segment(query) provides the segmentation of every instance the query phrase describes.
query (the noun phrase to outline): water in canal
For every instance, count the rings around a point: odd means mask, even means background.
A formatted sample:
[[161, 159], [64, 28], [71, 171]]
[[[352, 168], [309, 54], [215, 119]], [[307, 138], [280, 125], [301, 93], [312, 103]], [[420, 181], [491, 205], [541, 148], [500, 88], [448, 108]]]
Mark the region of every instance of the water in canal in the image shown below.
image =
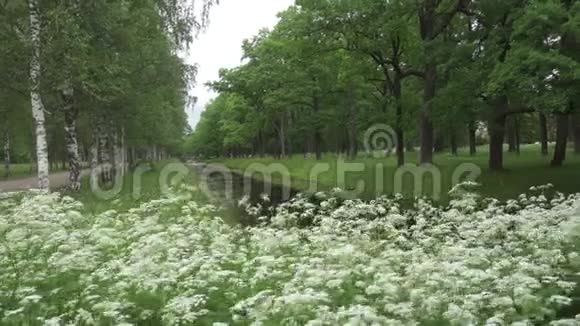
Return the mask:
[[[191, 166], [199, 183], [199, 187], [208, 198], [214, 202], [219, 203], [225, 210], [229, 220], [236, 221], [246, 224], [254, 224], [253, 218], [249, 217], [244, 208], [237, 204], [244, 198], [248, 199], [250, 204], [255, 205], [259, 204], [263, 206], [274, 207], [289, 200], [298, 193], [293, 189], [244, 176], [235, 172], [217, 169], [204, 163], [193, 163]], [[264, 193], [268, 196], [268, 201], [264, 201]]]

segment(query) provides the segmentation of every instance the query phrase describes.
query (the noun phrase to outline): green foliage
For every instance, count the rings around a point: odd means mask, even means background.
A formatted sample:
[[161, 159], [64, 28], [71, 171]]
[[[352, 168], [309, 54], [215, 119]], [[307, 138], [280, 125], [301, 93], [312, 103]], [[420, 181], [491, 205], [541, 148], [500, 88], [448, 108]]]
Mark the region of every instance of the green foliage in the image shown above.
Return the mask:
[[[39, 0], [38, 14], [42, 23], [40, 59], [42, 68], [41, 91], [46, 110], [50, 158], [54, 161], [64, 159], [64, 118], [62, 114], [63, 100], [62, 93], [69, 84], [74, 89], [73, 108], [77, 113], [78, 139], [82, 149], [87, 149], [93, 141], [91, 137], [99, 118], [114, 122], [112, 128], [123, 131], [126, 145], [136, 148], [158, 147], [170, 151], [179, 151], [187, 126], [185, 108], [188, 104], [187, 92], [194, 83], [196, 68], [185, 64], [177, 53], [187, 48], [199, 31], [207, 26], [209, 9], [218, 1], [149, 0], [143, 1], [114, 0], [76, 1], [59, 1]], [[30, 51], [27, 37], [29, 25], [27, 1], [4, 1], [0, 6], [0, 40], [3, 44], [0, 52], [0, 135], [8, 128], [15, 153], [32, 152], [33, 143], [28, 82]]]
[[[517, 115], [521, 121], [533, 121], [521, 113], [542, 112], [548, 114], [577, 110], [570, 102], [579, 101], [580, 54], [579, 3], [572, 1], [502, 1], [496, 0], [462, 1], [322, 1], [302, 0], [279, 15], [280, 21], [272, 31], [263, 30], [253, 38], [244, 42], [245, 63], [239, 67], [222, 71], [219, 80], [211, 84], [221, 97], [235, 95], [244, 98], [249, 105], [239, 109], [238, 115], [212, 116], [214, 125], [228, 125], [218, 134], [204, 122], [195, 132], [194, 139], [217, 138], [218, 148], [209, 155], [254, 155], [264, 153], [280, 155], [285, 147], [297, 152], [312, 153], [317, 141], [325, 152], [346, 152], [353, 140], [362, 148], [364, 130], [375, 124], [387, 124], [404, 131], [407, 148], [416, 145], [419, 133], [417, 121], [422, 119], [424, 107], [430, 106], [429, 115], [435, 126], [437, 141], [449, 146], [451, 137], [464, 146], [468, 140], [468, 126], [477, 126], [497, 118], [496, 100], [504, 96], [509, 100], [505, 116]], [[426, 100], [424, 90], [426, 64], [436, 63], [435, 98]], [[208, 151], [202, 148], [208, 142], [190, 141], [189, 151], [207, 157]], [[240, 137], [241, 121], [250, 126], [244, 136]], [[528, 134], [525, 138], [527, 142], [539, 141], [538, 131], [535, 139]]]

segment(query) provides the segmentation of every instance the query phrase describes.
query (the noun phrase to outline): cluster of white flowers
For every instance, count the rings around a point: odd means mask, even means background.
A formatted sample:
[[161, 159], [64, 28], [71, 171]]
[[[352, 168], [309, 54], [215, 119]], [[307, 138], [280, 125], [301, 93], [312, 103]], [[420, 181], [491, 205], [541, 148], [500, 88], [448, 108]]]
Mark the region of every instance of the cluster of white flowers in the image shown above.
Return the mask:
[[98, 215], [82, 214], [82, 204], [56, 194], [23, 193], [0, 197], [0, 325], [321, 325], [580, 325], [580, 317], [559, 315], [565, 306], [574, 304], [572, 296], [580, 270], [580, 259], [577, 253], [580, 235], [579, 195], [548, 198], [542, 194], [521, 197], [505, 204], [492, 200], [484, 200], [458, 188], [453, 191], [458, 197], [448, 207], [440, 208], [420, 199], [410, 207], [399, 199], [379, 198], [371, 202], [342, 199], [332, 193], [298, 197], [268, 212], [261, 225], [245, 227], [224, 223], [216, 207], [198, 204], [185, 193], [147, 203], [127, 212], [109, 211]]

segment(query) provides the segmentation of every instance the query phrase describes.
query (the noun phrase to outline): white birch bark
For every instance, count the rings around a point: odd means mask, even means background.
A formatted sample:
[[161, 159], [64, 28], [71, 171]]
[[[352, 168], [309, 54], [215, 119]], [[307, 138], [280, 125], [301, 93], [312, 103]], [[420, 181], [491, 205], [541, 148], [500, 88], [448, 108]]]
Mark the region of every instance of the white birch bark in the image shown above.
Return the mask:
[[65, 124], [64, 128], [65, 130], [65, 137], [69, 171], [69, 187], [72, 191], [76, 191], [80, 190], [81, 184], [81, 174], [78, 142], [76, 122], [78, 116], [78, 112], [73, 103], [73, 99], [74, 91], [70, 82], [70, 79], [67, 78], [61, 92], [64, 104], [63, 103], [63, 108]]
[[50, 190], [48, 148], [46, 135], [44, 107], [40, 92], [40, 78], [41, 74], [40, 53], [41, 42], [40, 41], [40, 20], [37, 0], [28, 0], [30, 25], [30, 41], [32, 50], [32, 54], [30, 62], [30, 91], [32, 114], [34, 121], [36, 140], [36, 151], [38, 178], [38, 185], [39, 189], [46, 191]]
[[91, 184], [98, 183], [99, 171], [98, 172], [99, 158], [99, 145], [98, 130], [95, 128], [92, 133], [92, 142], [90, 148], [90, 154]]
[[111, 163], [112, 159], [110, 149], [111, 145], [107, 125], [104, 119], [100, 117], [97, 128], [98, 148], [98, 152], [100, 167], [99, 169], [101, 181], [105, 184], [111, 183], [113, 179], [112, 170], [113, 167]]
[[116, 176], [118, 173], [120, 176], [124, 175], [124, 169], [123, 171], [124, 162], [122, 146], [122, 137], [115, 127], [112, 127], [111, 132], [113, 143], [113, 153], [112, 158], [114, 169], [113, 175]]

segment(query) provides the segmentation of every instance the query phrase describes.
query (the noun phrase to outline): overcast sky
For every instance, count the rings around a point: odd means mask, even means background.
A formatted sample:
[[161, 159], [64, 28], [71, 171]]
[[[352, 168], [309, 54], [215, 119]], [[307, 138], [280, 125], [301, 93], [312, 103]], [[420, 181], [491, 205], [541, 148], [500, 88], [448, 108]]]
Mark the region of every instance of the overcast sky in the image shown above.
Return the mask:
[[210, 24], [206, 32], [200, 35], [199, 39], [194, 42], [187, 59], [190, 64], [196, 63], [200, 66], [197, 78], [197, 85], [192, 95], [198, 97], [198, 104], [192, 109], [188, 109], [190, 125], [194, 126], [198, 123], [202, 111], [205, 106], [215, 95], [203, 85], [207, 82], [217, 80], [219, 68], [232, 68], [240, 65], [242, 54], [241, 47], [243, 40], [251, 37], [258, 33], [260, 29], [273, 27], [278, 22], [277, 13], [284, 10], [294, 3], [294, 0], [221, 0], [220, 5], [213, 8], [210, 14]]

